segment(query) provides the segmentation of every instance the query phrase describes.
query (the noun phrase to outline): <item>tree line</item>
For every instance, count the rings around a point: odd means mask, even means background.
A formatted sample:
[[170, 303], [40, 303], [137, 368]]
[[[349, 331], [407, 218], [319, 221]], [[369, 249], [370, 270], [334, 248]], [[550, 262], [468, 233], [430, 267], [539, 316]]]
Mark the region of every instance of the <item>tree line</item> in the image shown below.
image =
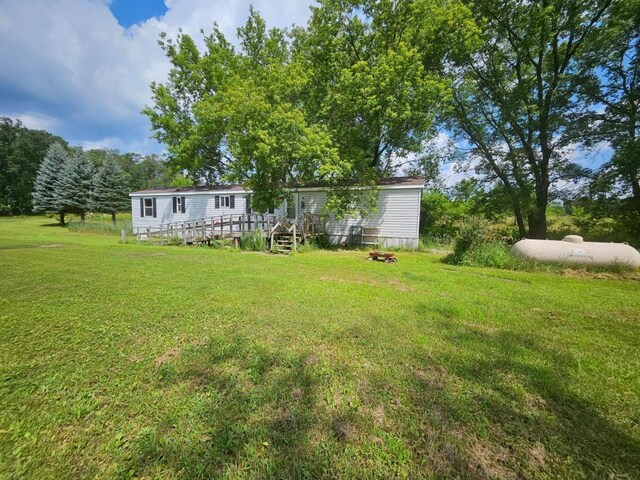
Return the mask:
[[[459, 149], [452, 157], [459, 170], [471, 172], [486, 193], [493, 192], [506, 201], [521, 237], [547, 237], [547, 210], [551, 202], [586, 199], [585, 204], [605, 204], [631, 222], [640, 223], [640, 161], [638, 135], [640, 128], [639, 0], [546, 0], [531, 2], [516, 0], [320, 0], [312, 9], [308, 24], [288, 29], [268, 28], [260, 14], [251, 8], [246, 24], [237, 29], [239, 44], [236, 48], [216, 26], [202, 38], [203, 48], [183, 32], [173, 39], [162, 34], [160, 43], [173, 67], [164, 83], [152, 83], [153, 104], [145, 108], [157, 138], [167, 146], [171, 164], [188, 172], [193, 181], [235, 181], [253, 188], [256, 206], [277, 203], [282, 184], [321, 181], [330, 187], [328, 206], [338, 216], [372, 206], [371, 189], [343, 189], [345, 182], [371, 186], [380, 178], [408, 171], [433, 175], [442, 159], [425, 149], [437, 131], [447, 131]], [[587, 168], [575, 153], [604, 146], [613, 149], [611, 160], [597, 168]]]
[[[0, 215], [29, 214], [44, 210], [34, 208], [34, 190], [39, 171], [45, 167], [45, 157], [49, 158], [53, 155], [62, 160], [59, 165], [78, 166], [76, 160], [81, 157], [80, 166], [96, 173], [95, 181], [97, 182], [101, 171], [106, 176], [105, 164], [110, 175], [117, 176], [122, 196], [127, 199], [129, 191], [172, 185], [182, 185], [190, 182], [181, 175], [173, 173], [168, 164], [156, 155], [142, 155], [135, 153], [122, 153], [113, 149], [96, 149], [84, 150], [78, 147], [72, 147], [62, 138], [45, 131], [27, 128], [18, 120], [2, 117], [0, 121]], [[82, 172], [71, 171], [61, 167], [50, 169], [48, 184], [60, 192], [67, 173], [72, 178]], [[68, 213], [78, 210], [78, 201], [68, 195], [60, 193], [61, 197], [66, 195], [69, 206], [59, 210], [53, 207], [55, 203], [51, 197], [45, 202], [52, 209], [45, 211], [55, 212], [64, 211]], [[72, 181], [67, 180], [65, 188], [69, 191], [76, 187]], [[120, 211], [130, 211], [130, 206], [122, 202]], [[40, 190], [43, 196], [52, 195], [53, 189], [48, 192]], [[94, 187], [98, 187], [97, 183], [89, 190], [92, 196]]]

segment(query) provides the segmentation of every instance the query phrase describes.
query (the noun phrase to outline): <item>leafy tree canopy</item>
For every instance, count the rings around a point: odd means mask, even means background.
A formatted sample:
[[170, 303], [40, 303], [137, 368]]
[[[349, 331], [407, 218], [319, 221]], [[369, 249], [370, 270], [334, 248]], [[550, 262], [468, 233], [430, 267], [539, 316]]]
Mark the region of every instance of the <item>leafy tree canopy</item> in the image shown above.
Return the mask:
[[492, 0], [478, 0], [468, 4], [483, 32], [483, 46], [453, 71], [455, 86], [452, 98], [452, 127], [475, 147], [469, 160], [474, 162], [477, 172], [488, 180], [502, 183], [509, 198], [522, 236], [545, 238], [547, 229], [546, 213], [552, 186], [560, 181], [584, 176], [585, 171], [572, 160], [572, 152], [581, 135], [574, 116], [584, 104], [576, 93], [589, 78], [589, 67], [581, 60], [593, 45], [592, 40], [607, 23], [613, 0], [550, 0], [531, 2]]
[[0, 212], [12, 214], [24, 214], [32, 212], [33, 201], [32, 194], [38, 170], [50, 146], [56, 142], [66, 146], [66, 142], [61, 138], [42, 130], [35, 130], [24, 127], [19, 120], [14, 121], [3, 116], [0, 120]]
[[338, 215], [349, 213], [357, 206], [371, 206], [367, 191], [339, 188], [346, 183], [373, 185], [377, 179], [393, 174], [406, 159], [420, 151], [424, 140], [433, 133], [437, 107], [447, 97], [449, 81], [439, 73], [447, 64], [462, 56], [472, 43], [474, 32], [470, 12], [460, 2], [427, 0], [390, 2], [326, 0], [314, 8], [308, 26], [291, 30], [269, 29], [253, 8], [245, 25], [238, 29], [239, 49], [234, 48], [216, 26], [204, 40], [204, 50], [200, 52], [192, 38], [181, 33], [175, 40], [162, 36], [160, 43], [173, 66], [165, 84], [151, 84], [154, 105], [145, 109], [158, 139], [167, 145], [174, 168], [187, 170], [194, 180], [207, 182], [228, 181], [242, 183], [254, 191], [254, 208], [265, 210], [284, 196], [283, 184], [322, 181], [330, 187], [329, 208]]

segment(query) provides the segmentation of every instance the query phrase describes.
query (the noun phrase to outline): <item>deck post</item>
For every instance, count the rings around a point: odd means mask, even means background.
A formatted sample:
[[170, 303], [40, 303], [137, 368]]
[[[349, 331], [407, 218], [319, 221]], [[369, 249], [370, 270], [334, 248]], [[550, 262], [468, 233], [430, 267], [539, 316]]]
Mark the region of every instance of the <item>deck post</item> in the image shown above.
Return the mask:
[[297, 238], [296, 225], [294, 222], [293, 227], [293, 251], [296, 252], [297, 250]]
[[187, 242], [186, 239], [186, 225], [183, 221], [182, 226], [182, 237], [183, 243], [185, 246]]

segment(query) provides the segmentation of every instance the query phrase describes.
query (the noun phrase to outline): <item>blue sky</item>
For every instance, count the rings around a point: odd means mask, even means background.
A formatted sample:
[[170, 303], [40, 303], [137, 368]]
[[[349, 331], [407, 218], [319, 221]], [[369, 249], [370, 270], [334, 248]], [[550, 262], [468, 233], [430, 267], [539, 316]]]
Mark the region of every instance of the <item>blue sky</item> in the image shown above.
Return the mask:
[[127, 28], [135, 24], [142, 23], [148, 19], [154, 17], [162, 17], [167, 11], [167, 7], [164, 0], [113, 0], [108, 6], [120, 25]]
[[45, 129], [85, 148], [105, 147], [142, 153], [160, 153], [164, 148], [151, 138], [148, 119], [140, 114], [141, 109], [150, 102], [149, 84], [153, 81], [164, 82], [170, 66], [156, 43], [162, 31], [174, 37], [180, 28], [197, 39], [201, 39], [200, 28], [208, 32], [215, 21], [230, 40], [235, 40], [236, 27], [245, 22], [251, 2], [262, 13], [269, 25], [284, 27], [307, 22], [310, 0], [14, 0], [0, 0], [0, 46], [0, 115], [21, 120], [27, 127]]
[[[245, 22], [251, 2], [260, 12], [270, 26], [288, 27], [294, 24], [304, 24], [308, 20], [310, 0], [0, 0], [2, 7], [0, 21], [0, 115], [21, 120], [27, 127], [45, 129], [85, 148], [113, 148], [145, 154], [162, 152], [164, 147], [149, 137], [151, 133], [148, 119], [139, 112], [151, 101], [149, 85], [152, 81], [164, 82], [170, 66], [156, 42], [161, 31], [175, 37], [179, 29], [197, 39], [201, 38], [200, 30], [210, 31], [215, 21], [230, 40], [234, 41], [236, 28]], [[575, 159], [586, 166], [597, 166], [610, 156], [610, 149], [604, 144], [594, 153], [574, 152]], [[449, 165], [443, 173], [452, 182], [460, 178]], [[445, 134], [441, 133], [440, 143], [446, 142]]]

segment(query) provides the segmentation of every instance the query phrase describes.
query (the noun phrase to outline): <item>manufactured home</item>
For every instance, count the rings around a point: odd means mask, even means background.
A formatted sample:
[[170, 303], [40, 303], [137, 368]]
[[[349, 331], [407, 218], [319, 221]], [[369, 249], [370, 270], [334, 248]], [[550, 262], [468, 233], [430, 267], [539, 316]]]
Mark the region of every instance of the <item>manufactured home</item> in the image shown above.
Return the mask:
[[133, 231], [140, 236], [159, 231], [161, 235], [179, 233], [185, 240], [188, 232], [193, 231], [193, 237], [209, 238], [218, 234], [218, 226], [220, 236], [236, 234], [258, 227], [266, 231], [274, 228], [279, 220], [286, 219], [291, 223], [300, 222], [301, 218], [317, 218], [316, 230], [327, 236], [330, 242], [337, 244], [354, 243], [374, 243], [386, 246], [398, 246], [416, 248], [418, 244], [421, 194], [424, 184], [424, 177], [393, 177], [378, 182], [379, 191], [376, 211], [364, 216], [347, 217], [339, 220], [324, 211], [327, 195], [326, 188], [319, 186], [301, 186], [289, 188], [290, 198], [284, 199], [282, 204], [268, 212], [254, 212], [251, 208], [251, 191], [239, 185], [224, 185], [149, 189], [131, 193]]

